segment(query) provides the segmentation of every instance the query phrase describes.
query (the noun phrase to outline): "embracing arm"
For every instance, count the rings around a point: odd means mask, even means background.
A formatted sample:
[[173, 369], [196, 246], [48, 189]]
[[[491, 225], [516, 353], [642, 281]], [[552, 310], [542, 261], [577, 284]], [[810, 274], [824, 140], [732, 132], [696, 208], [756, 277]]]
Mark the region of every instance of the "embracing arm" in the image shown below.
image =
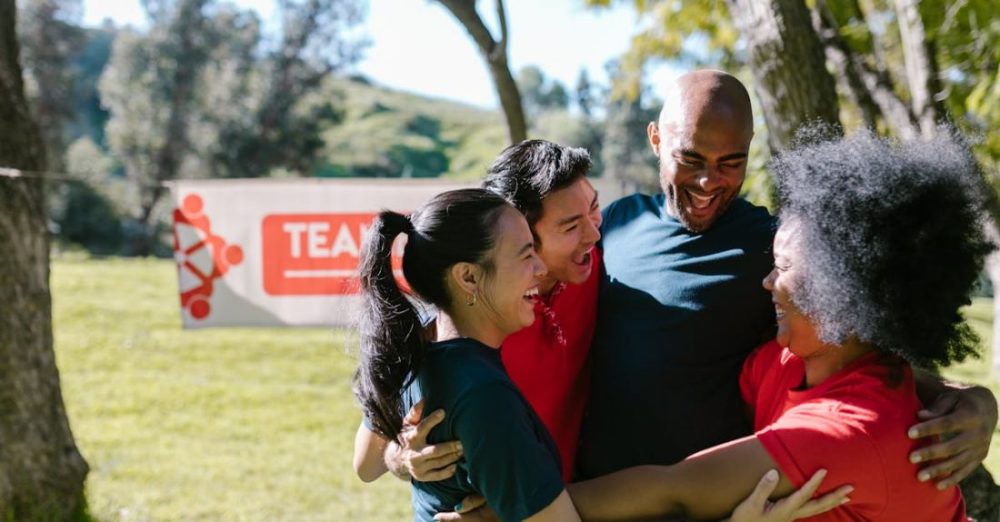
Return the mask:
[[355, 471], [360, 479], [365, 482], [372, 482], [388, 471], [383, 455], [388, 444], [387, 440], [370, 430], [362, 423], [358, 428], [355, 438], [353, 464]]
[[914, 374], [918, 396], [926, 408], [918, 412], [918, 417], [922, 422], [910, 428], [909, 437], [915, 439], [937, 436], [941, 437], [909, 455], [911, 462], [918, 463], [934, 461], [932, 465], [923, 467], [918, 474], [918, 479], [922, 481], [938, 478], [937, 486], [942, 489], [957, 483], [970, 474], [987, 456], [992, 435], [997, 423], [997, 400], [989, 390], [982, 387], [943, 382], [939, 377], [929, 372], [915, 369]]
[[423, 401], [419, 401], [407, 414], [403, 422], [403, 430], [400, 435], [400, 442], [391, 441], [372, 431], [363, 422], [359, 427], [355, 437], [354, 458], [354, 469], [363, 482], [373, 481], [389, 471], [402, 480], [414, 479], [420, 482], [428, 482], [441, 480], [451, 477], [456, 471], [456, 463], [462, 456], [462, 445], [457, 441], [428, 445], [426, 440], [430, 430], [444, 420], [446, 414], [441, 410], [437, 410], [425, 418], [421, 419], [422, 413]]
[[[649, 518], [666, 515], [698, 520], [717, 520], [727, 516], [754, 491], [762, 476], [778, 466], [755, 436], [751, 436], [706, 450], [672, 466], [643, 466], [632, 468], [581, 483], [571, 484], [568, 488], [575, 506], [584, 520], [618, 520], [626, 518]], [[777, 484], [771, 493], [771, 498], [783, 497], [796, 490], [785, 475], [779, 473]], [[811, 495], [823, 475], [819, 474], [811, 482], [812, 489], [803, 488], [805, 498], [793, 500], [803, 502]], [[845, 487], [837, 490], [836, 506], [850, 489]]]

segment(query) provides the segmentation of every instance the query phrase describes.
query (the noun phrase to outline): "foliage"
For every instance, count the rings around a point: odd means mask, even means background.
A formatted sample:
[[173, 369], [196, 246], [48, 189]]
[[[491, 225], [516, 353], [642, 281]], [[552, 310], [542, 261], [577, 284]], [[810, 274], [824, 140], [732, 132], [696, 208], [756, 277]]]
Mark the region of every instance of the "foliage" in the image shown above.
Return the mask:
[[443, 176], [477, 180], [483, 176], [490, 162], [506, 144], [505, 129], [502, 118], [499, 114], [451, 102], [436, 100], [344, 79], [331, 80], [324, 88], [328, 92], [340, 93], [344, 108], [342, 124], [326, 129], [323, 134], [325, 144], [319, 175], [334, 176], [391, 177], [432, 177]]
[[[172, 179], [198, 177], [257, 177], [279, 168], [304, 174], [311, 171], [322, 145], [321, 130], [340, 119], [331, 99], [316, 96], [325, 78], [357, 60], [364, 43], [347, 33], [361, 18], [360, 4], [354, 0], [286, 0], [279, 3], [282, 15], [281, 34], [275, 47], [268, 46], [256, 14], [216, 0], [148, 0], [144, 3], [152, 25], [147, 32], [123, 31], [115, 41], [113, 55], [101, 79], [101, 98], [111, 114], [107, 127], [109, 145], [137, 187], [140, 198], [134, 217], [152, 243], [152, 215], [163, 192], [162, 182]], [[150, 252], [140, 241], [135, 251], [140, 254]]]
[[521, 93], [525, 113], [530, 120], [546, 110], [568, 110], [570, 97], [565, 86], [556, 79], [546, 77], [543, 71], [538, 66], [530, 65], [522, 68], [518, 74], [517, 83]]
[[[933, 93], [958, 125], [973, 137], [978, 158], [989, 172], [997, 173], [1000, 162], [1000, 136], [990, 131], [1000, 126], [1000, 71], [1000, 17], [992, 0], [928, 1], [919, 2], [921, 17], [939, 74], [940, 91]], [[748, 59], [744, 43], [732, 23], [727, 3], [721, 0], [695, 0], [687, 2], [634, 0], [582, 0], [585, 4], [598, 9], [617, 3], [633, 6], [640, 18], [639, 27], [622, 61], [622, 75], [615, 84], [615, 96], [631, 99], [639, 96], [643, 71], [652, 62], [664, 60], [687, 67], [719, 67], [744, 77]], [[895, 3], [889, 0], [810, 0], [807, 4], [818, 19], [828, 12], [834, 22], [835, 36], [845, 41], [852, 58], [861, 62], [880, 79], [889, 94], [908, 104], [909, 96]], [[839, 85], [841, 120], [848, 129], [864, 124], [862, 113], [867, 103], [854, 99], [844, 85]], [[886, 120], [876, 115], [875, 126], [884, 134], [894, 131]], [[763, 185], [751, 176], [747, 183]], [[845, 82], [844, 74], [838, 74], [840, 82]]]
[[[661, 103], [646, 90], [641, 90], [634, 98], [619, 98], [612, 94], [606, 97], [604, 111], [606, 116], [603, 128], [601, 159], [606, 174], [616, 179], [625, 189], [626, 193], [634, 191], [649, 193], [656, 193], [661, 190], [658, 174], [658, 164], [652, 149], [648, 143], [646, 128], [650, 122], [658, 120]], [[621, 82], [625, 73], [619, 63], [609, 63], [607, 69], [612, 82]]]
[[63, 129], [68, 121], [75, 119], [73, 97], [74, 77], [69, 63], [84, 39], [83, 31], [79, 26], [81, 11], [81, 0], [33, 0], [23, 3], [18, 14], [18, 35], [23, 54], [24, 72], [26, 91], [35, 121], [41, 131], [47, 150], [49, 168], [57, 171], [61, 170], [65, 144]]
[[109, 255], [120, 253], [124, 243], [123, 214], [130, 207], [128, 186], [120, 179], [111, 178], [107, 175], [113, 168], [113, 160], [106, 155], [87, 137], [76, 140], [69, 148], [66, 155], [66, 169], [73, 177], [69, 180], [54, 181], [50, 184], [47, 196], [50, 220], [56, 225], [56, 236], [59, 240], [81, 246], [94, 254]]

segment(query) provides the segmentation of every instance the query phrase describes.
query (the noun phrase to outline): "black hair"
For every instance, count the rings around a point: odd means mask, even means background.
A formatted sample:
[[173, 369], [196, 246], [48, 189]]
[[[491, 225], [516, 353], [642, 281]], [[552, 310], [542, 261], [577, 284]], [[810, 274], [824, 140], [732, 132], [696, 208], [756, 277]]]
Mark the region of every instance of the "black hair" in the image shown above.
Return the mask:
[[542, 200], [553, 192], [567, 187], [587, 175], [592, 165], [590, 154], [584, 149], [563, 146], [549, 141], [535, 139], [522, 141], [503, 150], [490, 167], [482, 187], [501, 196], [524, 214], [534, 235], [534, 226], [542, 216]]
[[[960, 308], [969, 302], [969, 294], [992, 247], [981, 228], [989, 200], [983, 177], [968, 147], [952, 129], [941, 126], [933, 139], [899, 143], [862, 131], [837, 141], [825, 138], [778, 156], [771, 165], [776, 178], [782, 219], [796, 222], [795, 248], [800, 258], [795, 270], [802, 274], [793, 292], [792, 301], [812, 319], [823, 342], [842, 344], [853, 336], [885, 354], [894, 354], [919, 366], [945, 365], [976, 353], [979, 340], [960, 314]], [[825, 133], [812, 132], [814, 139]]]
[[360, 362], [354, 377], [354, 392], [374, 430], [388, 438], [396, 438], [400, 432], [404, 415], [401, 390], [412, 381], [419, 369], [427, 343], [417, 311], [396, 282], [390, 262], [392, 245], [397, 236], [404, 233], [408, 236], [403, 256], [403, 274], [407, 283], [419, 298], [445, 311], [452, 309], [453, 304], [446, 283], [448, 269], [459, 262], [479, 263], [489, 273], [494, 269], [487, 258], [496, 241], [496, 225], [501, 211], [511, 206], [502, 198], [483, 189], [464, 189], [440, 193], [408, 217], [391, 211], [383, 211], [374, 220], [363, 248], [359, 268], [363, 309], [360, 319]]

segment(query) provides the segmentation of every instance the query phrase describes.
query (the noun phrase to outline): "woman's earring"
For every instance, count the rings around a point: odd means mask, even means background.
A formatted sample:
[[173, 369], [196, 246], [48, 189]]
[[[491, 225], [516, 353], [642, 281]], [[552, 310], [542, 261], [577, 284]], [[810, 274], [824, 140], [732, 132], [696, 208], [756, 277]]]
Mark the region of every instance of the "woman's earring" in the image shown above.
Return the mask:
[[477, 293], [474, 293], [470, 294], [466, 301], [466, 304], [471, 307], [475, 305], [477, 301]]

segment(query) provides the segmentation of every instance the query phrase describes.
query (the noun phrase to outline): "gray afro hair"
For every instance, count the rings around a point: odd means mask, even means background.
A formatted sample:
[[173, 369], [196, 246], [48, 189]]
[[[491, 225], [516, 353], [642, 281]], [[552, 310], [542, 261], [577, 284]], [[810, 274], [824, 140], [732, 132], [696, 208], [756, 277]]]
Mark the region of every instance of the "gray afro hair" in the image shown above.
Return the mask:
[[978, 350], [978, 339], [960, 315], [960, 308], [969, 302], [969, 294], [992, 247], [981, 227], [990, 199], [977, 164], [963, 140], [950, 128], [941, 126], [933, 139], [899, 143], [862, 131], [843, 139], [814, 139], [824, 133], [814, 129], [812, 142], [778, 156], [773, 162], [782, 220], [795, 220], [797, 227], [796, 245], [800, 260], [796, 269], [803, 275], [792, 299], [813, 320], [823, 342], [842, 343], [853, 336], [882, 352], [895, 354], [918, 366], [933, 367], [961, 360]]

